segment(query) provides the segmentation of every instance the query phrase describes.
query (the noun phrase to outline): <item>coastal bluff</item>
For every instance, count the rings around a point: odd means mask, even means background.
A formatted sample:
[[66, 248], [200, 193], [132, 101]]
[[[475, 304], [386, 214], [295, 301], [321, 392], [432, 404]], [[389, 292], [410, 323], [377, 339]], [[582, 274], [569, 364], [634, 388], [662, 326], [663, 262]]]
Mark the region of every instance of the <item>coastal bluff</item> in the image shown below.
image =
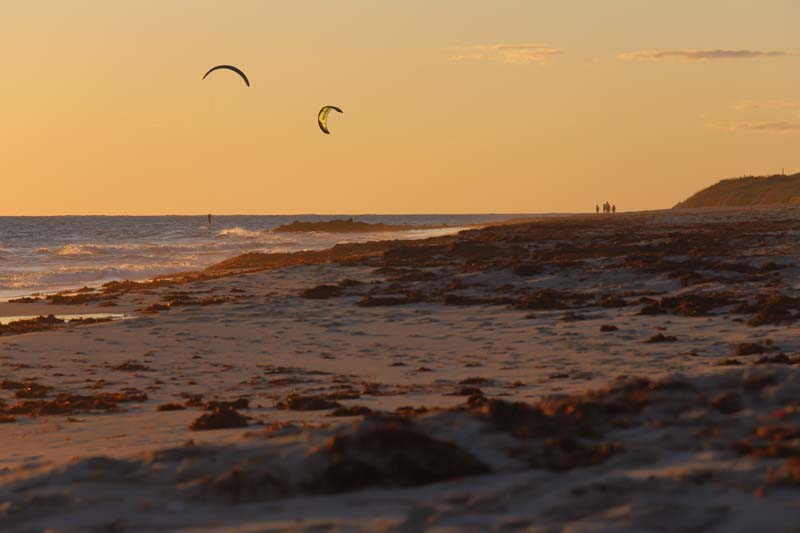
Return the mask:
[[686, 200], [675, 205], [672, 209], [712, 207], [740, 207], [778, 205], [800, 205], [800, 173], [790, 175], [777, 175], [761, 177], [750, 176], [723, 180], [694, 194]]

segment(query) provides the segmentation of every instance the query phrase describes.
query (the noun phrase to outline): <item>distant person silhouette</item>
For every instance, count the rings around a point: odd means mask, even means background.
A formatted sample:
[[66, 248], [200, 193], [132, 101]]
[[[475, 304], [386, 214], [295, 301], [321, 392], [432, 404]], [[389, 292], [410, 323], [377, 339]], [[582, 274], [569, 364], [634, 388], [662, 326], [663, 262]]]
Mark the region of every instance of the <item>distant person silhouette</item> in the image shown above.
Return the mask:
[[212, 216], [210, 212], [208, 215], [208, 225], [210, 226], [212, 223]]
[[612, 205], [612, 213], [616, 213], [616, 205], [614, 205], [616, 204]]
[[599, 214], [599, 209], [600, 211], [599, 205], [597, 205], [595, 207], [596, 209], [596, 213]]

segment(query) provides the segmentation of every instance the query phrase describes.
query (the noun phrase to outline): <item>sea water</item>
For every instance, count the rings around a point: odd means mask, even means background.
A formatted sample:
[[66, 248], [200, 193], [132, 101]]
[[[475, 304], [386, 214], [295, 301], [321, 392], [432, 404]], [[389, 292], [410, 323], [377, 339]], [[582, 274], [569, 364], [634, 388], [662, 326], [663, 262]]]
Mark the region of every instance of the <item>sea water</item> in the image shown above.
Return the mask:
[[[215, 216], [209, 226], [206, 216], [69, 216], [47, 217], [0, 217], [0, 299], [42, 292], [49, 292], [85, 286], [95, 287], [112, 280], [143, 280], [158, 275], [204, 268], [217, 262], [249, 251], [282, 252], [327, 248], [341, 242], [360, 242], [372, 240], [422, 238], [450, 233], [471, 225], [526, 216], [488, 214], [484, 215], [347, 215], [325, 216], [315, 215], [293, 216]], [[293, 221], [314, 222], [347, 218], [370, 223], [422, 226], [447, 226], [447, 228], [367, 233], [334, 233], [318, 232], [288, 233], [271, 231], [276, 227]]]

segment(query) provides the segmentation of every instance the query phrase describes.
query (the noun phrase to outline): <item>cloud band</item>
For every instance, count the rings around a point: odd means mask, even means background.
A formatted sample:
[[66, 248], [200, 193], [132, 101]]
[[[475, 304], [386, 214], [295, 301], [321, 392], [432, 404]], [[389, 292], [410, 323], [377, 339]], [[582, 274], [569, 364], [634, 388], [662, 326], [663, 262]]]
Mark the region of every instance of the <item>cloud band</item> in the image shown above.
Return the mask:
[[798, 56], [798, 52], [786, 51], [766, 51], [741, 49], [737, 50], [716, 49], [702, 50], [690, 50], [647, 50], [622, 53], [618, 55], [619, 59], [625, 61], [655, 61], [670, 60], [684, 62], [690, 62], [716, 60], [754, 59]]
[[540, 44], [493, 44], [491, 45], [477, 45], [452, 48], [451, 50], [456, 53], [450, 57], [450, 61], [495, 61], [512, 64], [523, 64], [527, 63], [544, 64], [558, 56], [564, 54], [562, 50], [548, 45]]

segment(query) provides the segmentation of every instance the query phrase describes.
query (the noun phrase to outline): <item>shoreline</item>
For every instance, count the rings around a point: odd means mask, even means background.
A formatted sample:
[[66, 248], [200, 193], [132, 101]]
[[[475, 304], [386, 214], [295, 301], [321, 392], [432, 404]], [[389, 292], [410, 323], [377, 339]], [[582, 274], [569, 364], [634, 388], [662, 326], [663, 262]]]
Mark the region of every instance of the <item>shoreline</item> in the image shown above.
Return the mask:
[[[463, 232], [541, 223], [564, 223], [594, 221], [605, 223], [623, 219], [628, 220], [632, 218], [644, 221], [651, 217], [672, 214], [681, 217], [699, 215], [784, 210], [794, 208], [782, 206], [754, 206], [743, 209], [722, 207], [670, 209], [602, 214], [587, 213], [571, 214], [545, 214], [452, 228], [454, 233], [429, 238], [385, 239], [351, 243], [341, 243], [328, 248], [276, 253], [262, 252], [248, 252], [224, 259], [205, 268], [158, 275], [142, 280], [111, 280], [98, 285], [69, 286], [55, 291], [24, 293], [0, 299], [0, 317], [33, 314], [19, 312], [19, 305], [30, 306], [30, 303], [19, 303], [11, 301], [38, 297], [43, 303], [54, 296], [80, 293], [91, 288], [99, 300], [105, 296], [201, 281], [270, 269], [302, 265], [314, 265], [364, 260], [398, 246], [424, 246], [426, 241], [430, 244], [449, 244]], [[46, 312], [48, 308], [40, 308], [43, 314], [65, 314], [62, 309], [54, 313]], [[92, 313], [101, 313], [104, 309], [90, 306]], [[70, 307], [75, 304], [60, 302]], [[90, 300], [78, 304], [86, 305]]]
[[[173, 302], [157, 303], [147, 307], [136, 308], [129, 305], [120, 310], [116, 309], [118, 298], [128, 294], [168, 288], [272, 270], [304, 266], [334, 265], [345, 266], [380, 264], [387, 255], [410, 255], [407, 259], [400, 258], [396, 261], [401, 268], [407, 267], [404, 263], [451, 251], [463, 240], [480, 239], [483, 232], [512, 233], [528, 228], [547, 228], [548, 232], [573, 226], [582, 229], [612, 227], [637, 222], [643, 224], [657, 218], [690, 221], [697, 217], [715, 217], [715, 224], [724, 224], [723, 215], [752, 216], [756, 213], [775, 213], [797, 209], [793, 207], [754, 206], [747, 209], [721, 207], [676, 209], [608, 214], [567, 214], [555, 216], [545, 215], [478, 224], [466, 227], [453, 227], [454, 233], [418, 239], [390, 239], [339, 243], [329, 248], [284, 252], [248, 252], [220, 261], [202, 269], [159, 275], [141, 281], [121, 280], [109, 281], [97, 287], [84, 286], [51, 293], [38, 293], [0, 300], [0, 318], [17, 317], [32, 323], [15, 331], [5, 326], [5, 336], [52, 329], [48, 323], [38, 324], [33, 318], [41, 319], [53, 315], [57, 318], [85, 315], [90, 316], [121, 314], [127, 317], [141, 316], [169, 310]], [[522, 306], [510, 299], [459, 297], [443, 293], [432, 301], [442, 300], [444, 304], [467, 305], [484, 304]], [[531, 267], [527, 257], [509, 256], [500, 259], [499, 265], [513, 270], [531, 268], [537, 272], [539, 267]], [[427, 301], [405, 293], [402, 298], [388, 298], [395, 303], [401, 304]], [[369, 295], [363, 305], [372, 305]], [[86, 313], [76, 313], [77, 305]], [[186, 305], [180, 299], [175, 305]], [[381, 298], [376, 298], [377, 305], [381, 305]]]
[[[498, 220], [494, 215], [436, 215], [415, 217], [373, 216], [364, 217], [359, 232], [342, 233], [313, 231], [293, 232], [275, 232], [270, 230], [296, 221], [320, 227], [332, 222], [321, 217], [296, 216], [219, 217], [211, 227], [204, 218], [188, 217], [179, 218], [158, 216], [131, 219], [114, 217], [106, 221], [93, 217], [47, 217], [32, 219], [8, 217], [3, 224], [7, 231], [0, 254], [4, 267], [0, 273], [0, 294], [5, 298], [14, 298], [38, 292], [51, 293], [83, 286], [96, 287], [106, 282], [127, 279], [140, 280], [181, 271], [200, 270], [212, 264], [250, 250], [275, 251], [290, 251], [328, 248], [336, 243], [382, 239], [409, 238], [453, 232], [466, 225]], [[368, 232], [376, 228], [399, 230], [392, 232]], [[441, 229], [420, 230], [419, 227], [439, 227], [444, 225], [448, 227]]]
[[[242, 254], [225, 257], [205, 267], [158, 274], [142, 279], [116, 278], [108, 278], [94, 282], [78, 284], [68, 284], [58, 287], [31, 289], [22, 289], [18, 292], [6, 291], [6, 295], [0, 298], [0, 303], [7, 303], [11, 300], [30, 298], [45, 298], [58, 294], [72, 293], [86, 289], [92, 289], [96, 291], [102, 291], [105, 286], [111, 284], [144, 283], [176, 277], [198, 275], [217, 263], [237, 257]], [[347, 243], [350, 236], [364, 236], [374, 234], [391, 233], [407, 235], [403, 238], [385, 240], [416, 240], [421, 238], [413, 233], [419, 232], [446, 231], [445, 235], [451, 235], [463, 230], [480, 226], [476, 225], [432, 226], [409, 226], [403, 229], [381, 230], [374, 232], [321, 232], [333, 235], [338, 235]], [[271, 233], [291, 235], [295, 231], [275, 232], [274, 228], [269, 230], [262, 230], [266, 233]], [[329, 248], [309, 248], [300, 252], [323, 251]], [[356, 243], [363, 242], [373, 242], [385, 239], [375, 239], [368, 241], [357, 240]], [[312, 234], [318, 232], [309, 230], [300, 232]]]
[[[67, 285], [54, 289], [26, 291], [0, 298], [0, 304], [9, 303], [9, 300], [33, 297], [45, 297], [62, 293], [71, 293], [88, 287], [100, 293], [106, 285], [139, 284], [145, 285], [169, 279], [178, 279], [185, 278], [185, 282], [201, 278], [210, 272], [215, 272], [221, 268], [219, 264], [232, 265], [239, 261], [244, 262], [245, 257], [279, 256], [283, 258], [283, 264], [279, 261], [277, 266], [264, 266], [264, 268], [278, 268], [295, 264], [313, 264], [325, 261], [324, 257], [336, 258], [335, 245], [327, 248], [280, 253], [250, 252], [225, 258], [204, 268], [156, 275], [141, 280], [113, 279], [95, 284]], [[437, 229], [452, 229], [454, 233], [449, 233], [441, 237], [453, 237], [464, 231], [500, 226], [508, 226], [558, 220], [567, 221], [584, 219], [604, 221], [605, 217], [648, 217], [673, 213], [677, 215], [696, 214], [729, 213], [734, 214], [744, 212], [781, 210], [793, 208], [784, 206], [749, 206], [741, 208], [718, 207], [650, 210], [646, 211], [622, 212], [611, 215], [590, 213], [550, 213], [476, 224], [467, 226], [442, 226]], [[406, 239], [382, 239], [353, 243], [344, 243], [348, 246], [365, 245], [365, 254], [370, 244], [400, 242], [415, 243], [425, 239], [408, 238]], [[308, 260], [304, 260], [301, 256], [295, 254], [309, 254]], [[288, 256], [295, 256], [296, 263], [290, 260]], [[191, 217], [193, 215], [165, 215]], [[314, 259], [314, 252], [322, 252]], [[349, 233], [340, 233], [343, 237]], [[308, 216], [306, 215], [289, 215], [293, 216]]]

